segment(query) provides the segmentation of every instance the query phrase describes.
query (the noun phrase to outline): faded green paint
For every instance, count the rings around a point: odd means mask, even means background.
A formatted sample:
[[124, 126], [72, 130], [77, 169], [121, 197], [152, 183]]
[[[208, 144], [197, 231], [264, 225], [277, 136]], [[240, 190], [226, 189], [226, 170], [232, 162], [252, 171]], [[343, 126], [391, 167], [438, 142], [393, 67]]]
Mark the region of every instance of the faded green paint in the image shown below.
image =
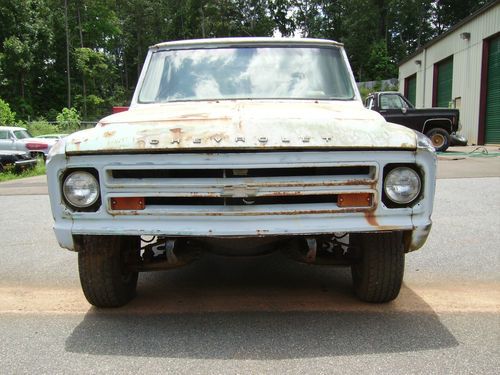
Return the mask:
[[453, 57], [443, 62], [438, 65], [437, 91], [437, 102], [436, 100], [437, 107], [443, 107], [448, 108], [449, 104], [452, 99], [452, 92], [453, 70]]
[[486, 135], [485, 139], [486, 143], [500, 143], [500, 37], [498, 37], [490, 42], [488, 61], [488, 75], [486, 109]]

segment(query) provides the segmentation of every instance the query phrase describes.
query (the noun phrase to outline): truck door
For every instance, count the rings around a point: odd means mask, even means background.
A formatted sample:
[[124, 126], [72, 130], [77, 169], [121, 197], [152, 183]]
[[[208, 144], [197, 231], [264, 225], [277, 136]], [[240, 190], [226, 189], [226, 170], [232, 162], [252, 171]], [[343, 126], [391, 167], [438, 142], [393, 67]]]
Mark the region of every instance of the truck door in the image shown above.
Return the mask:
[[411, 119], [408, 115], [408, 112], [410, 109], [409, 105], [403, 100], [399, 94], [395, 93], [383, 93], [379, 95], [379, 111], [384, 117], [387, 121], [409, 127], [414, 128]]

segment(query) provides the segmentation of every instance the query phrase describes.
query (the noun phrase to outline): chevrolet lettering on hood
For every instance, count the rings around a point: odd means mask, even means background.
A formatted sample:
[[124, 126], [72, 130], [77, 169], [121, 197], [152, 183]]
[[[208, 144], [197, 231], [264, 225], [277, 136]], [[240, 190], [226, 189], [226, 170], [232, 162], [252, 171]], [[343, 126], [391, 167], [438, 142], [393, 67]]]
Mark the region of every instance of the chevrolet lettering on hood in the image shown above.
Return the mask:
[[351, 267], [354, 293], [363, 301], [386, 302], [397, 298], [402, 282], [405, 254], [423, 246], [430, 231], [435, 181], [436, 157], [429, 138], [411, 129], [387, 122], [377, 113], [364, 108], [342, 45], [334, 41], [310, 39], [233, 38], [182, 41], [157, 44], [150, 48], [129, 109], [102, 119], [95, 127], [72, 134], [53, 147], [48, 159], [47, 170], [55, 233], [60, 246], [77, 252], [81, 285], [87, 300], [97, 307], [120, 307], [134, 298], [139, 272], [170, 269], [186, 265], [208, 252], [229, 256], [247, 256], [279, 251], [302, 263]]

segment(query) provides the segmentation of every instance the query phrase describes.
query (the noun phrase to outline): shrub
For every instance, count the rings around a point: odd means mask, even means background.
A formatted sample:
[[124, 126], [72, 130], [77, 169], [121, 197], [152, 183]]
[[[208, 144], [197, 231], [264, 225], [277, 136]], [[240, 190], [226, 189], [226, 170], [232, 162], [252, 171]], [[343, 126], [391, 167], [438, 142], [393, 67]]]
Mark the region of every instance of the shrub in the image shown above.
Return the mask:
[[10, 105], [6, 102], [4, 100], [0, 99], [0, 125], [15, 125], [16, 123], [15, 116], [16, 118], [16, 113], [14, 112], [10, 109]]
[[79, 129], [81, 120], [79, 114], [75, 108], [67, 109], [69, 108], [63, 108], [62, 110], [56, 117], [57, 122], [59, 131], [66, 133], [71, 133], [76, 131]]
[[30, 123], [26, 124], [26, 127], [30, 133], [34, 136], [42, 135], [46, 134], [57, 133], [59, 132], [58, 126], [53, 124], [48, 123], [45, 119], [42, 118], [37, 120]]

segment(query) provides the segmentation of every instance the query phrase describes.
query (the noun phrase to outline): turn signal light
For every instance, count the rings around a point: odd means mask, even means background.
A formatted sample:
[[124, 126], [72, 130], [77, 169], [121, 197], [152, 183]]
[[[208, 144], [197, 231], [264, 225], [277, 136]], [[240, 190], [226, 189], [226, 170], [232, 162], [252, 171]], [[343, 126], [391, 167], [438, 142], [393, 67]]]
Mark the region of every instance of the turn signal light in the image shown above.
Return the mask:
[[142, 210], [145, 208], [144, 197], [116, 197], [111, 199], [111, 208], [114, 210]]
[[372, 206], [373, 194], [369, 193], [348, 193], [346, 194], [339, 194], [338, 196], [337, 205], [340, 207], [368, 207]]

